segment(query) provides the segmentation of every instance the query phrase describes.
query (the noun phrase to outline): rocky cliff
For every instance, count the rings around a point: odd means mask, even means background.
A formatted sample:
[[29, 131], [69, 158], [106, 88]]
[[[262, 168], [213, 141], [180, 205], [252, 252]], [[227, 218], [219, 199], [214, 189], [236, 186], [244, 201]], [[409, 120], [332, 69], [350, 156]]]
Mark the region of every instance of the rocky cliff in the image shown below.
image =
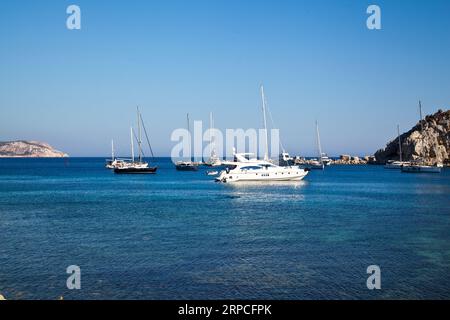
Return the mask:
[[[424, 120], [415, 125], [412, 129], [400, 136], [402, 149], [402, 158], [404, 161], [419, 160], [429, 164], [441, 163], [450, 164], [450, 110], [445, 111], [439, 110], [436, 114], [426, 116]], [[375, 154], [376, 159], [378, 163], [384, 163], [388, 160], [399, 160], [399, 149], [398, 138], [396, 137], [383, 149], [378, 150]]]
[[66, 153], [53, 149], [49, 144], [40, 142], [32, 141], [10, 141], [8, 142], [0, 142], [0, 157], [69, 157]]

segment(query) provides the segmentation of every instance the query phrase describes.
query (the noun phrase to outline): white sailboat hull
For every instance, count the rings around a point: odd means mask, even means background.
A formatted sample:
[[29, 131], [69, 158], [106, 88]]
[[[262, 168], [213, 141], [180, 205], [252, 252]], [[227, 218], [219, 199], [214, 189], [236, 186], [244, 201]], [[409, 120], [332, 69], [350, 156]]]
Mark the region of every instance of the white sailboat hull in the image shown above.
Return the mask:
[[400, 169], [404, 166], [409, 166], [410, 164], [409, 162], [395, 161], [393, 162], [388, 163], [383, 167], [386, 169]]
[[440, 173], [441, 171], [441, 167], [435, 166], [403, 166], [401, 169], [402, 172], [411, 173]]

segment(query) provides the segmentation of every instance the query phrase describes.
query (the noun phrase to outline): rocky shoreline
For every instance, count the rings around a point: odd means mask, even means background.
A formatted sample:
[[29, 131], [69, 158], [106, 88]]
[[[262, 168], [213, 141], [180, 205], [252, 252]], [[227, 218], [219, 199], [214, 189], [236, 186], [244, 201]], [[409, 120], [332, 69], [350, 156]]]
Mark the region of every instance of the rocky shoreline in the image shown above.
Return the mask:
[[400, 146], [401, 146], [402, 161], [419, 161], [424, 164], [433, 165], [439, 163], [448, 166], [450, 165], [450, 110], [445, 111], [439, 110], [435, 114], [426, 116], [424, 120], [420, 121], [410, 130], [400, 135], [401, 143], [399, 146], [398, 137], [393, 138], [384, 149], [378, 150], [375, 155], [377, 163], [383, 164], [390, 160], [400, 160]]
[[[343, 154], [345, 155], [340, 155], [338, 159], [330, 159], [329, 164], [332, 165], [356, 165], [377, 164], [374, 156], [365, 156], [363, 157], [347, 155]], [[313, 165], [316, 161], [317, 163], [317, 159], [300, 159], [302, 160], [297, 160], [296, 159], [295, 164], [302, 165]]]
[[68, 154], [62, 152], [55, 149], [47, 143], [42, 142], [32, 141], [18, 140], [20, 141], [14, 141], [0, 142], [0, 158], [55, 158], [68, 157]]

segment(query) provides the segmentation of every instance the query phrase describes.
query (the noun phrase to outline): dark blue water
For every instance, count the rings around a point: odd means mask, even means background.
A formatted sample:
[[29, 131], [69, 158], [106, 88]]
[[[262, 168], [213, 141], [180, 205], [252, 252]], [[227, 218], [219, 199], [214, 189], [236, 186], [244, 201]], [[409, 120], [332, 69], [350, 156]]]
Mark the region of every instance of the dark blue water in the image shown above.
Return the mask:
[[[0, 293], [10, 299], [55, 299], [62, 295], [66, 299], [211, 299], [215, 298], [308, 299], [450, 298], [450, 170], [438, 174], [407, 174], [377, 166], [332, 166], [323, 171], [312, 171], [301, 184], [217, 184], [201, 170], [197, 172], [176, 172], [169, 159], [158, 159], [159, 170], [156, 175], [115, 175], [103, 167], [105, 159], [0, 159]], [[371, 291], [366, 288], [366, 267], [373, 264], [381, 266], [382, 289]], [[66, 267], [77, 264], [81, 269], [81, 290], [67, 290], [66, 285]]]

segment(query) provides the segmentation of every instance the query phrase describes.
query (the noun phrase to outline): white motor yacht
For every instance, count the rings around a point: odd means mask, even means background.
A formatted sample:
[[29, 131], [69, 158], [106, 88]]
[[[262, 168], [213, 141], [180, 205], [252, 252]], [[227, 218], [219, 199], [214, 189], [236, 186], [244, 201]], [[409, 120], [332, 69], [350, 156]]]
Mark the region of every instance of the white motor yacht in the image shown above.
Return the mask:
[[220, 175], [216, 178], [216, 181], [223, 182], [254, 181], [298, 181], [303, 179], [307, 175], [309, 170], [301, 168], [298, 166], [279, 166], [265, 160], [247, 159], [245, 156], [249, 154], [239, 153], [234, 155], [236, 161], [225, 161], [221, 163], [227, 167], [225, 170], [221, 171]]
[[266, 116], [266, 101], [264, 95], [264, 90], [262, 86], [261, 87], [262, 106], [265, 134], [265, 149], [264, 160], [259, 160], [256, 158], [251, 158], [252, 153], [236, 153], [233, 148], [234, 161], [223, 161], [222, 165], [226, 166], [225, 170], [221, 171], [215, 181], [224, 182], [255, 181], [298, 181], [303, 179], [307, 174], [309, 170], [301, 168], [298, 166], [280, 166], [271, 162], [268, 155], [268, 140]]

